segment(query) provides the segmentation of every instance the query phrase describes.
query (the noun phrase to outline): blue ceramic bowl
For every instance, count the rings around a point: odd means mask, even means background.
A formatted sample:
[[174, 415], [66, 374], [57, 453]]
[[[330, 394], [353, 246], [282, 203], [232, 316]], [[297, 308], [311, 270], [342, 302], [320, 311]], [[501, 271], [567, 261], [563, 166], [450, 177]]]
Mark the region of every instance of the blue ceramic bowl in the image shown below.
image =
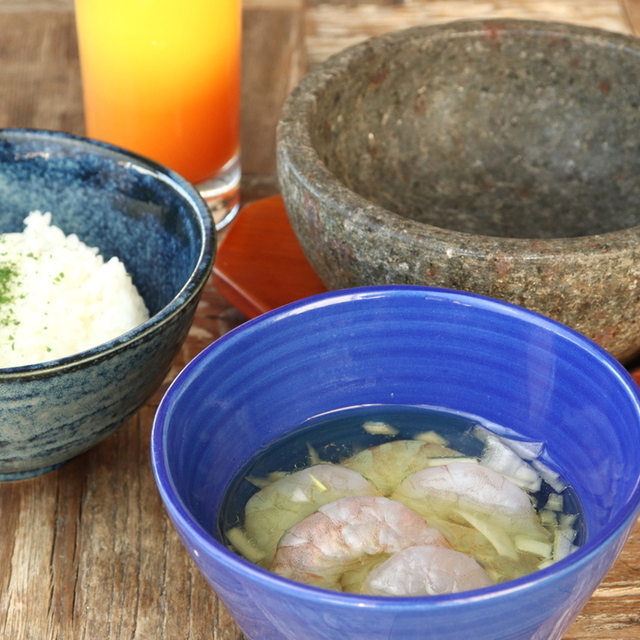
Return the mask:
[[23, 230], [23, 219], [32, 210], [51, 211], [54, 223], [67, 234], [75, 233], [88, 245], [98, 247], [105, 259], [116, 255], [129, 271], [151, 314], [149, 321], [116, 339], [83, 353], [42, 364], [0, 369], [0, 480], [20, 479], [46, 472], [99, 442], [131, 416], [160, 385], [187, 334], [202, 289], [210, 272], [215, 251], [215, 234], [208, 209], [194, 188], [172, 171], [115, 147], [60, 133], [30, 130], [0, 129], [0, 233]]
[[[216, 341], [190, 363], [167, 391], [157, 411], [152, 439], [152, 461], [160, 493], [188, 552], [250, 640], [334, 640], [338, 638], [379, 640], [555, 640], [561, 637], [617, 557], [640, 509], [640, 400], [636, 385], [619, 363], [593, 342], [558, 323], [508, 303], [450, 290], [405, 286], [389, 286], [338, 291], [306, 299], [257, 318]], [[481, 590], [442, 596], [392, 599], [330, 592], [294, 583], [253, 566], [227, 549], [212, 535], [226, 487], [248, 458], [275, 438], [296, 429], [306, 419], [338, 408], [379, 403], [439, 406], [480, 416], [548, 445], [551, 457], [581, 497], [588, 531], [586, 543], [567, 558], [546, 569], [517, 580]]]

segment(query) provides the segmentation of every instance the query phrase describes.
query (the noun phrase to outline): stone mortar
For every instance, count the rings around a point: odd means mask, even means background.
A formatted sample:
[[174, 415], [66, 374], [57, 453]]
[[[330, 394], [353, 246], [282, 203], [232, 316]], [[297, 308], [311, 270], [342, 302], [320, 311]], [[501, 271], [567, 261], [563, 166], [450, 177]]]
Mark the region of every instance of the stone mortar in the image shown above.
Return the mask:
[[337, 54], [310, 72], [289, 96], [278, 130], [278, 171], [289, 218], [308, 258], [328, 288], [336, 289], [377, 284], [417, 284], [466, 290], [515, 303], [559, 320], [595, 340], [621, 361], [628, 361], [640, 351], [639, 308], [640, 239], [640, 42], [632, 37], [568, 24], [513, 20], [461, 22], [411, 29], [375, 38]]

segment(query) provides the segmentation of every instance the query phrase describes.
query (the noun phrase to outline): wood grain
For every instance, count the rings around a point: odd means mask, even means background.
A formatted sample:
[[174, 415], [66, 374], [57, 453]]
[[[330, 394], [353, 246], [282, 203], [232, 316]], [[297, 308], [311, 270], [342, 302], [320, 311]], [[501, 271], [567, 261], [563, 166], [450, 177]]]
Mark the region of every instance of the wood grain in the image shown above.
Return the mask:
[[[162, 388], [122, 429], [54, 473], [33, 480], [0, 485], [0, 640], [242, 640], [242, 634], [188, 558], [166, 516], [153, 481], [149, 459], [149, 438], [154, 412], [162, 392], [183, 366], [205, 347], [246, 318], [221, 297], [210, 280], [198, 309], [194, 325]], [[352, 0], [331, 4], [311, 0], [306, 12], [300, 0], [246, 0], [244, 5], [243, 150], [243, 196], [246, 201], [277, 191], [274, 152], [274, 131], [283, 99], [307, 67], [344, 46], [376, 33], [420, 23], [492, 16], [565, 20], [639, 34], [640, 9], [638, 0], [506, 1], [414, 0], [410, 3], [381, 0], [362, 5]], [[81, 89], [71, 0], [0, 0], [0, 126], [31, 126], [82, 133]], [[569, 631], [564, 640], [638, 640], [640, 636], [640, 529], [637, 525], [620, 558]]]
[[564, 0], [560, 2], [532, 0], [494, 0], [490, 1], [456, 0], [415, 0], [399, 6], [374, 6], [367, 4], [333, 6], [325, 4], [310, 7], [306, 14], [306, 45], [309, 64], [313, 65], [344, 48], [360, 42], [369, 37], [417, 25], [437, 24], [462, 19], [510, 18], [565, 21], [625, 33], [631, 32], [627, 14], [618, 0]]
[[635, 36], [640, 36], [640, 0], [623, 0], [622, 4], [626, 13], [627, 20], [630, 25], [631, 31]]
[[304, 54], [302, 8], [301, 4], [287, 7], [266, 8], [262, 5], [244, 10], [244, 26], [242, 114], [242, 127], [241, 142], [243, 172], [254, 175], [274, 175], [276, 170], [275, 161], [275, 129], [285, 99], [306, 70], [306, 59]]
[[43, 128], [78, 133], [83, 132], [83, 121], [80, 82], [74, 19], [73, 13], [56, 11], [28, 12], [0, 12], [0, 85], [2, 92], [0, 103], [0, 126], [25, 127], [37, 126]]

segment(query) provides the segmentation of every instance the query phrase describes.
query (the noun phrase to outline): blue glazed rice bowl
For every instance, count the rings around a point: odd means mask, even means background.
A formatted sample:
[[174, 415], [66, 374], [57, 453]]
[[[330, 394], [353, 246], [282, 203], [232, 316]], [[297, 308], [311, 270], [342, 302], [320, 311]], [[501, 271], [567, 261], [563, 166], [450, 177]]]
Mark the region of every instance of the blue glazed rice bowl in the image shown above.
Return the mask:
[[101, 441], [130, 417], [161, 384], [173, 359], [187, 335], [200, 294], [210, 272], [215, 252], [215, 235], [207, 206], [192, 186], [170, 170], [121, 149], [66, 134], [46, 131], [8, 129], [0, 131], [0, 233], [22, 231], [22, 220], [33, 210], [52, 212], [53, 222], [67, 234], [76, 233], [85, 244], [98, 248], [106, 260], [116, 255], [122, 262], [144, 300], [151, 316], [149, 320], [115, 339], [84, 352], [44, 363], [0, 369], [0, 480], [20, 479], [49, 471]]

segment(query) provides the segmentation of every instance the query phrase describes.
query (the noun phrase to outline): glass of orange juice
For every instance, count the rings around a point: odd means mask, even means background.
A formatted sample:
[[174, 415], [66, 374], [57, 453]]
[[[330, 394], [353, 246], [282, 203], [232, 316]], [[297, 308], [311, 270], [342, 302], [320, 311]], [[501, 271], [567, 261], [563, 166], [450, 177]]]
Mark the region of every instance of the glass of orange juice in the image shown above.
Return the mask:
[[226, 225], [236, 213], [239, 205], [240, 162], [239, 155], [240, 52], [241, 46], [241, 0], [75, 0], [76, 20], [82, 74], [86, 135], [137, 152], [173, 169], [195, 184], [209, 204], [218, 229]]

